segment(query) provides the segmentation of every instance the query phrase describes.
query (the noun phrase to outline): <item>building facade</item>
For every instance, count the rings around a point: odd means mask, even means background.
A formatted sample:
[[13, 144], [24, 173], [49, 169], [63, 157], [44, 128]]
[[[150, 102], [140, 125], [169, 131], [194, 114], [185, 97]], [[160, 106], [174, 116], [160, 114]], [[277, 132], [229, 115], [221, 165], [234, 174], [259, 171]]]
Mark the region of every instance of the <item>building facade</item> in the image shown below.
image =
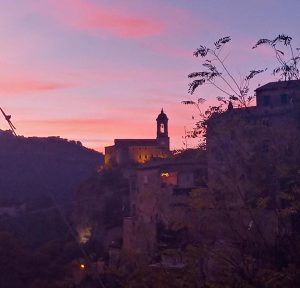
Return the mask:
[[[299, 223], [295, 225], [296, 214], [293, 210], [293, 190], [299, 178], [300, 153], [298, 148], [300, 143], [300, 80], [276, 82], [269, 83], [256, 89], [256, 106], [232, 109], [220, 114], [213, 115], [208, 122], [207, 131], [207, 147], [208, 187], [211, 198], [212, 210], [206, 221], [213, 224], [211, 234], [201, 231], [202, 236], [209, 244], [210, 253], [206, 262], [208, 274], [211, 279], [219, 279], [222, 272], [220, 260], [213, 255], [220, 255], [238, 263], [244, 261], [243, 255], [255, 255], [259, 247], [275, 247], [276, 243], [292, 234]], [[288, 212], [289, 208], [293, 212]]]
[[[220, 278], [223, 272], [223, 259], [229, 259], [236, 263], [242, 263], [244, 255], [251, 255], [253, 247], [262, 247], [258, 245], [274, 245], [278, 239], [292, 231], [292, 223], [288, 218], [282, 219], [280, 215], [287, 203], [281, 196], [283, 192], [289, 191], [290, 176], [299, 172], [300, 155], [298, 147], [300, 142], [300, 115], [299, 111], [300, 89], [300, 81], [268, 83], [256, 90], [257, 105], [253, 107], [232, 109], [212, 117], [208, 122], [206, 159], [203, 163], [195, 157], [191, 159], [170, 159], [145, 164], [136, 170], [136, 175], [131, 179], [130, 192], [130, 215], [124, 218], [123, 229], [123, 253], [128, 254], [140, 254], [153, 266], [169, 268], [181, 268], [195, 256], [190, 254], [187, 247], [192, 247], [201, 254], [196, 262], [198, 273], [206, 279], [213, 281]], [[198, 175], [204, 176], [205, 181], [199, 181]]]
[[117, 165], [121, 166], [133, 163], [144, 163], [148, 161], [153, 158], [164, 158], [170, 155], [170, 139], [168, 135], [168, 118], [162, 109], [156, 120], [157, 131], [157, 135], [156, 139], [114, 139], [114, 145], [112, 146], [105, 147], [105, 165]]
[[[299, 143], [300, 127], [300, 79], [292, 81], [272, 82], [260, 87], [256, 91], [257, 106], [244, 108], [230, 109], [224, 113], [213, 116], [208, 122], [207, 135], [208, 176], [210, 189], [216, 192], [217, 199], [227, 201], [229, 205], [238, 207], [245, 204], [254, 205], [253, 201], [258, 197], [271, 197], [270, 206], [276, 205], [277, 197], [275, 191], [280, 190], [279, 167], [284, 164], [289, 165], [293, 158], [298, 157], [299, 153], [294, 148]], [[231, 192], [236, 190], [237, 182], [241, 195]]]
[[197, 150], [193, 153], [190, 153], [189, 157], [185, 155], [179, 158], [167, 159], [163, 159], [147, 163], [137, 169], [136, 174], [130, 181], [130, 212], [128, 216], [124, 218], [123, 227], [123, 252], [128, 255], [139, 255], [148, 261], [153, 264], [160, 264], [169, 266], [183, 265], [184, 261], [167, 254], [171, 251], [181, 252], [190, 240], [195, 239], [195, 227], [197, 223], [196, 219], [197, 209], [192, 207], [191, 202], [196, 189], [202, 189], [207, 190], [206, 183], [206, 166], [204, 157], [198, 158]]

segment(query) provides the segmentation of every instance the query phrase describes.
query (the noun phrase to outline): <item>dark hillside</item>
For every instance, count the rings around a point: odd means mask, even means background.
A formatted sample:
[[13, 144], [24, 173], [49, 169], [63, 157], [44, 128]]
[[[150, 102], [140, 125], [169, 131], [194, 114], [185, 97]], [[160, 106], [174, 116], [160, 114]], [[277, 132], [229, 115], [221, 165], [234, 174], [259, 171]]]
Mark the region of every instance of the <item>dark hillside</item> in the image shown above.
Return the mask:
[[80, 142], [70, 141], [56, 137], [50, 137], [44, 138], [32, 137], [14, 136], [8, 131], [0, 131], [0, 211], [2, 207], [16, 207], [25, 203], [27, 210], [49, 206], [53, 199], [56, 199], [57, 203], [64, 206], [73, 200], [73, 196], [80, 183], [94, 173], [97, 167], [103, 163], [103, 155], [93, 150], [83, 147]]

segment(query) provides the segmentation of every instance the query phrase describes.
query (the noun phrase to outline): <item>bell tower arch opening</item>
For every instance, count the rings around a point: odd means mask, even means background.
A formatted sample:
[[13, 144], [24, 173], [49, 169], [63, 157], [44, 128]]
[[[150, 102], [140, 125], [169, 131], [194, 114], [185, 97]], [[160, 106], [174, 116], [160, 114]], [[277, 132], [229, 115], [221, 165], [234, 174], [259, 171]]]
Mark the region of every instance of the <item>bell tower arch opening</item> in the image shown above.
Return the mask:
[[165, 126], [162, 122], [160, 125], [160, 134], [164, 134], [165, 132]]

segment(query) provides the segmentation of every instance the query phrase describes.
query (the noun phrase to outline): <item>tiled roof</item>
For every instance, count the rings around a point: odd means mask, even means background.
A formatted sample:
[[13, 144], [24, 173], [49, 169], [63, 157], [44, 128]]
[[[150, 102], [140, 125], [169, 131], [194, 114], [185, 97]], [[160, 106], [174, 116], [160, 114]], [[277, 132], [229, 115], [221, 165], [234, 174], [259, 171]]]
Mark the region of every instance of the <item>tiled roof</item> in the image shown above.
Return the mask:
[[155, 139], [115, 139], [115, 141], [114, 141], [116, 146], [121, 146], [125, 147], [132, 146], [156, 146], [157, 144], [157, 140]]
[[285, 81], [271, 82], [264, 85], [260, 87], [255, 90], [257, 92], [259, 92], [263, 90], [267, 90], [284, 89], [300, 89], [300, 80], [288, 80], [290, 81]]

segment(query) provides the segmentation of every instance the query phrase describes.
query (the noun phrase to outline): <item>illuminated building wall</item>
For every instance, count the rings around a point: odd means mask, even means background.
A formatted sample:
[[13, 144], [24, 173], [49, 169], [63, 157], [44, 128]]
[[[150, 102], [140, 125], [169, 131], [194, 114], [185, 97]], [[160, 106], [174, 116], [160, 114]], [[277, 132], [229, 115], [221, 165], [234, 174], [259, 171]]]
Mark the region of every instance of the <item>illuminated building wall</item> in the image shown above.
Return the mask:
[[156, 139], [114, 139], [115, 145], [111, 146], [105, 147], [105, 165], [124, 165], [132, 163], [139, 163], [141, 164], [146, 162], [153, 158], [166, 158], [170, 153], [170, 141], [168, 135], [168, 119], [166, 114], [161, 109], [161, 113], [158, 116], [156, 120], [157, 130], [157, 135]]

